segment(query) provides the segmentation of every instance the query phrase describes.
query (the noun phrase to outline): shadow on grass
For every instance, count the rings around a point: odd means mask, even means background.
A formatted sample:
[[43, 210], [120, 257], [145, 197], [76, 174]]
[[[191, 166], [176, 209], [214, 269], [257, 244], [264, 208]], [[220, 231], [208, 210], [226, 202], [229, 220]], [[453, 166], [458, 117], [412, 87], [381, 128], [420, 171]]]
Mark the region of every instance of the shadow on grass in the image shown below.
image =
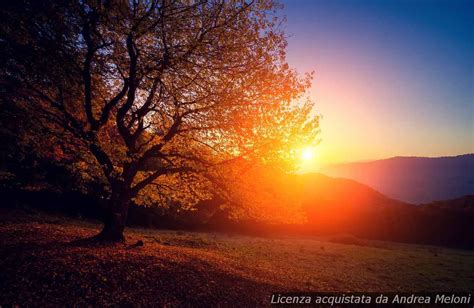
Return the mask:
[[149, 250], [145, 253], [138, 249], [128, 250], [131, 245], [92, 242], [87, 239], [82, 239], [69, 242], [62, 242], [57, 240], [45, 241], [46, 233], [29, 233], [26, 238], [16, 237], [10, 232], [0, 233], [0, 243], [5, 243], [5, 238], [9, 243], [0, 247], [0, 290], [0, 303], [38, 306], [103, 305], [157, 305], [252, 306], [268, 303], [270, 294], [281, 290], [272, 284], [260, 282], [259, 277], [244, 277], [235, 273], [225, 265], [198, 257], [179, 257], [179, 252], [170, 250]]

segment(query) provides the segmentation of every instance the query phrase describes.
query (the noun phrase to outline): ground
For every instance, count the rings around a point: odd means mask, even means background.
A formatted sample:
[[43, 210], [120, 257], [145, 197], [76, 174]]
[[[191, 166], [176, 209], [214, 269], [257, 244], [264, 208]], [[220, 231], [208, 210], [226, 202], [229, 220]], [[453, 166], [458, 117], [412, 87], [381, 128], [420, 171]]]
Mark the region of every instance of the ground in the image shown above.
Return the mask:
[[[0, 210], [0, 304], [13, 304], [38, 306], [77, 305], [107, 305], [120, 304], [176, 306], [186, 304], [247, 306], [268, 303], [271, 293], [289, 291], [397, 291], [412, 292], [419, 291], [472, 292], [474, 288], [474, 253], [469, 251], [361, 240], [350, 236], [320, 237], [278, 237], [268, 238], [205, 233], [128, 228], [126, 233], [127, 243], [92, 247], [70, 244], [75, 240], [95, 235], [101, 224], [57, 216], [13, 210]], [[139, 239], [145, 243], [141, 248], [133, 246]]]

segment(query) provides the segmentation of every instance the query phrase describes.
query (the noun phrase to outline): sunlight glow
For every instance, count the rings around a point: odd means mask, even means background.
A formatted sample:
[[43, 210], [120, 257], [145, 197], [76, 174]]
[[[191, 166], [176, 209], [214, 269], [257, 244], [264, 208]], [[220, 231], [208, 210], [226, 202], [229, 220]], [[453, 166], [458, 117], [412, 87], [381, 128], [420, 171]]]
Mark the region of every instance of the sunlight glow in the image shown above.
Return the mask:
[[307, 147], [302, 150], [301, 156], [302, 160], [307, 161], [309, 161], [313, 159], [314, 157], [314, 152], [312, 148]]

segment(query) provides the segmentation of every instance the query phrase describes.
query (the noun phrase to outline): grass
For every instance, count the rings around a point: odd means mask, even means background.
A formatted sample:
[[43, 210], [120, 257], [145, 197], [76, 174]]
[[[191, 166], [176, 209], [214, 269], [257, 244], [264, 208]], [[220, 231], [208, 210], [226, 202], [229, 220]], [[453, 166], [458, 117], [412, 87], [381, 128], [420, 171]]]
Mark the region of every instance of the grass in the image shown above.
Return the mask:
[[[200, 304], [217, 305], [251, 305], [267, 303], [271, 292], [298, 291], [318, 291], [370, 292], [396, 291], [405, 292], [430, 291], [461, 292], [474, 290], [474, 253], [469, 251], [361, 240], [348, 235], [328, 237], [283, 237], [265, 238], [208, 233], [157, 230], [133, 228], [127, 230], [127, 245], [110, 245], [95, 247], [83, 247], [67, 244], [72, 241], [97, 234], [100, 224], [49, 215], [7, 211], [3, 210], [0, 217], [0, 304], [41, 305], [102, 305], [106, 304], [165, 305]], [[138, 240], [144, 241], [144, 247], [130, 248]]]

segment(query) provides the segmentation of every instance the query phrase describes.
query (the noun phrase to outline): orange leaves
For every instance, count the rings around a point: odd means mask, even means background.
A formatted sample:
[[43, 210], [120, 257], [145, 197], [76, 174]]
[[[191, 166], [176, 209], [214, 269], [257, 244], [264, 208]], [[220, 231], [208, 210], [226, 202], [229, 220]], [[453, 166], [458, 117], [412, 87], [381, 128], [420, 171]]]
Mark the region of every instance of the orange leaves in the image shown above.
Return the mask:
[[[14, 40], [19, 36], [31, 37], [37, 43], [32, 54], [11, 52], [8, 67], [25, 87], [21, 101], [27, 103], [35, 128], [28, 131], [27, 142], [35, 149], [45, 150], [51, 162], [71, 160], [70, 168], [81, 186], [93, 183], [91, 190], [97, 196], [107, 199], [112, 193], [125, 198], [133, 198], [140, 204], [164, 206], [181, 205], [187, 208], [197, 201], [221, 191], [224, 183], [233, 181], [227, 171], [228, 165], [237, 160], [245, 160], [250, 163], [276, 166], [289, 172], [296, 169], [291, 150], [302, 144], [313, 145], [318, 132], [318, 117], [312, 113], [312, 103], [300, 104], [294, 101], [301, 99], [310, 85], [311, 75], [299, 76], [286, 62], [284, 57], [287, 43], [279, 25], [278, 14], [274, 11], [280, 6], [271, 0], [260, 0], [248, 4], [240, 1], [182, 2], [124, 2], [119, 5], [107, 7], [83, 1], [43, 6], [44, 11], [20, 10], [14, 15], [28, 27], [30, 18], [25, 12], [35, 11], [35, 16], [48, 17], [35, 19], [35, 29], [19, 29], [20, 33], [9, 31], [12, 51], [17, 45]], [[53, 49], [45, 48], [43, 33], [51, 33]], [[24, 71], [17, 73], [18, 63], [25, 63]]]

